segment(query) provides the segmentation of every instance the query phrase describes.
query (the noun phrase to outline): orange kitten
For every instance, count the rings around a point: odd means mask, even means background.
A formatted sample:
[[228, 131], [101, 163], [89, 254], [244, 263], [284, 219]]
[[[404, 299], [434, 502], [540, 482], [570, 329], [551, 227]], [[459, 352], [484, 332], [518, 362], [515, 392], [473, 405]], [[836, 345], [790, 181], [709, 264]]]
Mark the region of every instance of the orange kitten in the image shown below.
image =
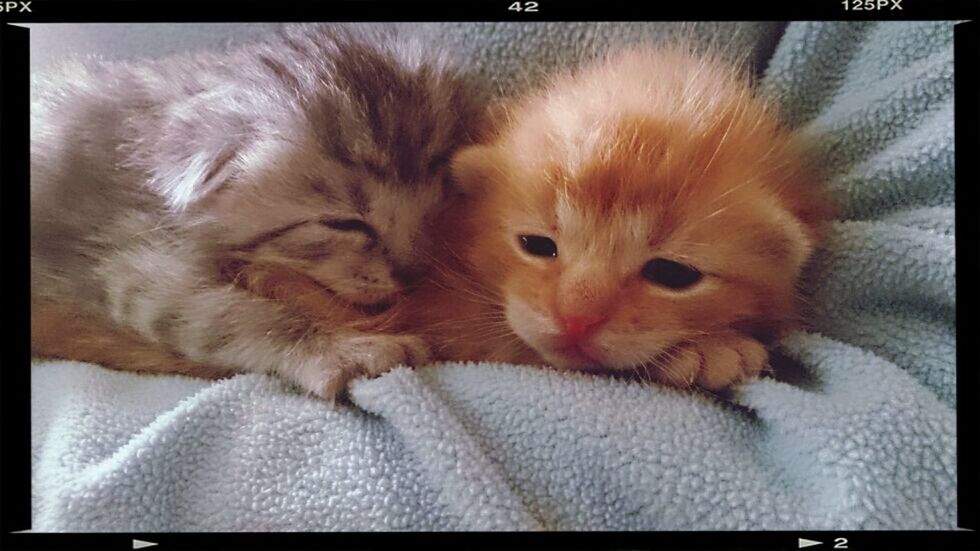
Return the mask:
[[[559, 369], [603, 368], [637, 373], [672, 385], [717, 389], [759, 373], [767, 365], [767, 353], [760, 341], [775, 337], [798, 322], [797, 281], [829, 212], [797, 141], [780, 124], [773, 110], [753, 94], [747, 78], [720, 59], [695, 55], [682, 48], [629, 51], [555, 81], [552, 85], [509, 108], [491, 143], [462, 150], [453, 163], [454, 174], [464, 188], [476, 190], [468, 208], [446, 222], [457, 265], [444, 266], [442, 279], [400, 306], [431, 328], [422, 330], [447, 359], [529, 361], [531, 351]], [[448, 271], [462, 272], [470, 283], [462, 285]], [[455, 286], [455, 296], [439, 289]]]

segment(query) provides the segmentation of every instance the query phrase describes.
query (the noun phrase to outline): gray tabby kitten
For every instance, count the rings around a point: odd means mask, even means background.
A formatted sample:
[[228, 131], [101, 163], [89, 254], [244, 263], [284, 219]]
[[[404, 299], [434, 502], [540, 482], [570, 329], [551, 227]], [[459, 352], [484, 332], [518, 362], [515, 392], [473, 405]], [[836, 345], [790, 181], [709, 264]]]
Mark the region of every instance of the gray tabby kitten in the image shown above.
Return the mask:
[[451, 153], [471, 141], [471, 132], [483, 110], [483, 98], [443, 54], [393, 29], [356, 29], [320, 24], [295, 26], [266, 41], [225, 54], [196, 54], [135, 63], [77, 61], [33, 83], [31, 158], [32, 309], [43, 304], [71, 305], [80, 314], [124, 327], [194, 362], [236, 371], [272, 372], [321, 397], [332, 399], [352, 376], [379, 373], [401, 363], [418, 364], [429, 359], [424, 342], [412, 336], [363, 333], [340, 326], [326, 334], [284, 305], [247, 292], [233, 284], [234, 268], [249, 262], [274, 263], [307, 275], [348, 304], [370, 306], [386, 303], [425, 273], [431, 255], [427, 224], [445, 206], [452, 189], [445, 172]]

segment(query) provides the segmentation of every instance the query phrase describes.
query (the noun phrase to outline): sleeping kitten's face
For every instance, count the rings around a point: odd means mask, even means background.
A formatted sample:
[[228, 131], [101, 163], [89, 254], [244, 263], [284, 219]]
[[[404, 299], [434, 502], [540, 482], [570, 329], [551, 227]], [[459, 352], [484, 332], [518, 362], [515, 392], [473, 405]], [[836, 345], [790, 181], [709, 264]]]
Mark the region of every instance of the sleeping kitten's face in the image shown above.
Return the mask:
[[811, 250], [820, 209], [787, 136], [740, 82], [721, 66], [705, 65], [686, 56], [636, 53], [559, 83], [516, 109], [493, 144], [465, 149], [453, 163], [459, 181], [485, 188], [472, 223], [473, 240], [466, 257], [497, 293], [511, 330], [553, 366], [570, 369], [600, 366], [615, 369], [644, 368], [682, 342], [724, 332], [778, 329], [794, 316], [795, 282]]
[[446, 204], [447, 188], [443, 185], [441, 171], [407, 184], [395, 177], [354, 166], [347, 166], [311, 151], [304, 151], [291, 144], [267, 144], [269, 157], [280, 157], [276, 162], [263, 161], [253, 173], [255, 190], [240, 197], [222, 197], [229, 200], [225, 224], [239, 222], [242, 228], [249, 228], [234, 243], [234, 256], [243, 260], [284, 265], [309, 276], [347, 302], [366, 305], [384, 302], [414, 283], [426, 271], [431, 255], [428, 221]]
[[[262, 54], [265, 66], [272, 67], [270, 87], [279, 86], [302, 97], [296, 102], [285, 92], [267, 107], [270, 113], [248, 131], [257, 138], [236, 153], [231, 185], [216, 193], [210, 206], [218, 215], [224, 235], [218, 237], [238, 260], [280, 264], [306, 274], [347, 302], [364, 305], [383, 304], [424, 275], [431, 261], [429, 224], [454, 192], [447, 177], [448, 161], [457, 148], [465, 144], [484, 107], [479, 94], [456, 70], [408, 41], [395, 46], [366, 43], [327, 34], [304, 45], [293, 42]], [[312, 72], [292, 74], [288, 56], [275, 60], [291, 47], [319, 51], [324, 64]], [[309, 40], [309, 35], [297, 35], [294, 40]]]

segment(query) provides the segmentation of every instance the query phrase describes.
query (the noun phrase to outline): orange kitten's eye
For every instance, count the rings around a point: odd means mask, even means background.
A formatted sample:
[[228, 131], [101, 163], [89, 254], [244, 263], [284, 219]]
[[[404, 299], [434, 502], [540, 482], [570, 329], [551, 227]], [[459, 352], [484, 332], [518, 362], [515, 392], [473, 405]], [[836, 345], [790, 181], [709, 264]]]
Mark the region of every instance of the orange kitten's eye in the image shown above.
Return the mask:
[[697, 283], [704, 275], [694, 268], [680, 263], [664, 259], [655, 259], [648, 262], [643, 268], [641, 272], [644, 278], [656, 284], [673, 289], [678, 290], [687, 288]]
[[528, 235], [523, 235], [519, 237], [522, 248], [528, 253], [534, 256], [547, 257], [556, 257], [558, 253], [557, 246], [553, 240], [544, 236]]

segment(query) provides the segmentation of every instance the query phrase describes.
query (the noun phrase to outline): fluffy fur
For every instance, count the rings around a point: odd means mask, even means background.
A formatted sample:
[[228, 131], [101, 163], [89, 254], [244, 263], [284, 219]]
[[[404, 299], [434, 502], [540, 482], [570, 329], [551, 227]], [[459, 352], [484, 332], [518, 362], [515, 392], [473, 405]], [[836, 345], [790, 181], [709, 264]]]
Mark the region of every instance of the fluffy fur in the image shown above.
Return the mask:
[[[330, 399], [350, 376], [428, 360], [426, 344], [411, 336], [364, 334], [347, 324], [358, 308], [383, 306], [410, 286], [428, 269], [431, 243], [428, 227], [454, 192], [446, 176], [450, 155], [466, 142], [484, 107], [478, 90], [438, 49], [389, 29], [355, 29], [326, 25], [304, 25], [231, 53], [191, 55], [132, 63], [75, 61], [33, 83], [31, 156], [32, 343], [35, 354], [94, 360], [119, 368], [156, 370], [150, 360], [132, 364], [133, 337], [148, 340], [190, 361], [230, 371], [276, 372], [310, 392]], [[314, 326], [285, 301], [267, 300], [240, 288], [239, 271], [251, 263], [282, 268], [306, 276], [333, 305], [335, 323]], [[123, 337], [118, 351], [110, 349], [103, 337], [117, 331]], [[175, 370], [164, 354], [158, 370]]]
[[[573, 73], [557, 77], [550, 86], [496, 110], [496, 128], [483, 143], [463, 150], [453, 161], [454, 178], [466, 197], [439, 219], [435, 233], [443, 237], [434, 271], [420, 286], [384, 314], [366, 322], [424, 337], [439, 358], [541, 364], [572, 370], [611, 370], [678, 386], [717, 390], [760, 373], [768, 365], [765, 343], [801, 322], [797, 282], [831, 210], [816, 188], [818, 179], [799, 139], [780, 126], [776, 112], [753, 93], [748, 77], [725, 59], [676, 47], [625, 51]], [[244, 270], [252, 290], [301, 307], [312, 319], [333, 317], [331, 302], [306, 276], [290, 270], [269, 270], [255, 263]]]
[[[551, 86], [504, 110], [502, 124], [490, 143], [465, 150], [454, 160], [455, 177], [478, 196], [465, 216], [448, 222], [459, 227], [458, 256], [471, 287], [458, 297], [482, 305], [472, 314], [473, 333], [494, 342], [479, 343], [485, 354], [526, 359], [528, 348], [549, 364], [562, 369], [601, 368], [633, 372], [675, 385], [718, 389], [759, 372], [766, 366], [765, 342], [798, 321], [797, 281], [829, 213], [800, 143], [780, 126], [775, 111], [754, 95], [747, 77], [723, 59], [677, 47], [623, 52], [572, 75], [560, 76]], [[547, 238], [555, 247], [554, 256], [528, 253], [526, 237]], [[449, 341], [448, 357], [477, 359]], [[677, 288], [685, 277], [697, 279]]]

